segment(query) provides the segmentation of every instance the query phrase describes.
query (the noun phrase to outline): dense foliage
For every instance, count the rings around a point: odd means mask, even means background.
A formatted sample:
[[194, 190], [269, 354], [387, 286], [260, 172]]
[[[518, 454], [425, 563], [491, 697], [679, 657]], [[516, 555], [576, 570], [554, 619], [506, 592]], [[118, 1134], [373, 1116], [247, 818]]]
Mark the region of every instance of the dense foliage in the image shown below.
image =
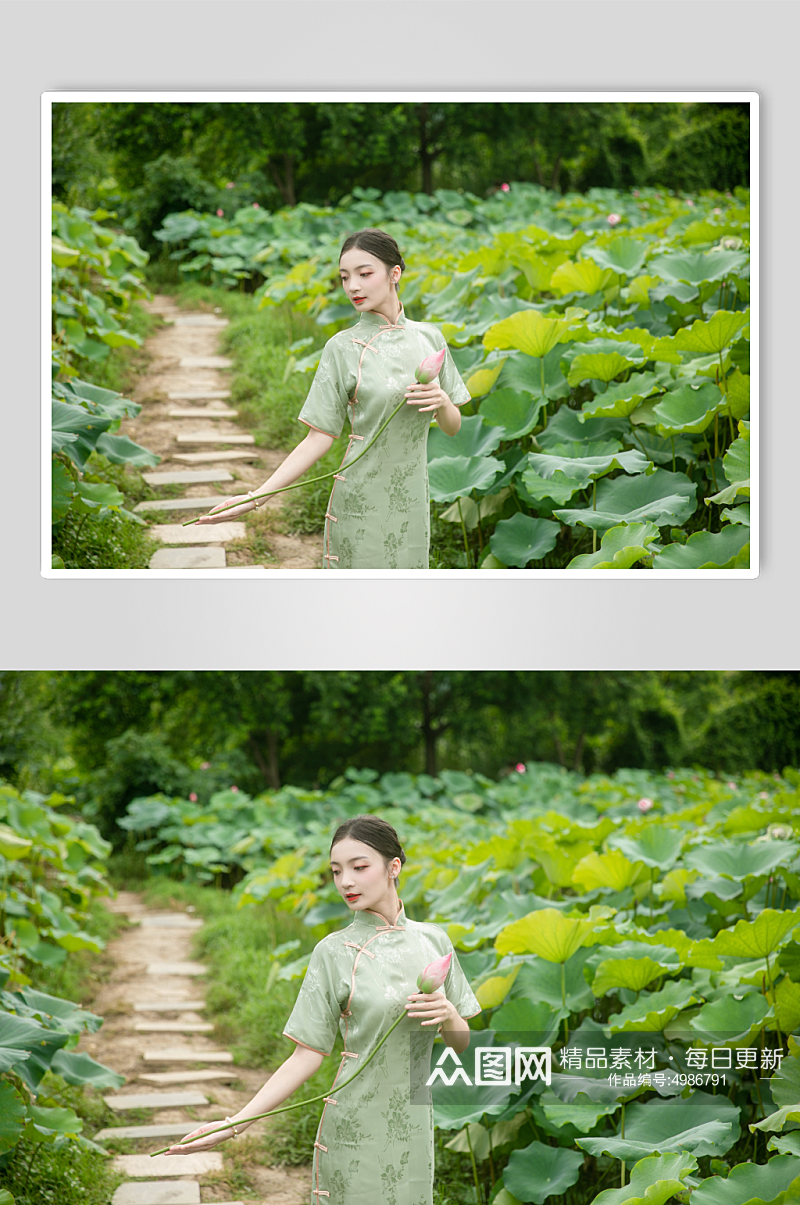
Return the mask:
[[114, 348], [142, 346], [141, 337], [125, 327], [134, 299], [148, 295], [142, 271], [148, 257], [133, 238], [100, 224], [116, 216], [101, 209], [92, 214], [81, 208], [68, 209], [57, 202], [53, 207], [52, 274], [53, 278], [52, 423], [52, 517], [54, 541], [62, 551], [53, 556], [53, 567], [73, 566], [70, 558], [87, 519], [106, 525], [113, 515], [144, 527], [143, 521], [124, 506], [125, 497], [103, 466], [104, 461], [113, 465], [155, 466], [160, 458], [123, 435], [115, 434], [123, 418], [138, 415], [142, 406], [83, 377], [92, 378]]
[[[517, 184], [489, 199], [439, 188], [433, 195], [357, 190], [333, 211], [303, 205], [274, 213], [242, 208], [230, 220], [191, 212], [171, 215], [156, 236], [173, 245], [183, 273], [223, 284], [266, 277], [256, 291], [262, 305], [286, 303], [314, 317], [328, 336], [352, 320], [352, 306], [338, 299], [338, 254], [345, 233], [363, 226], [380, 226], [397, 237], [407, 261], [402, 294], [408, 316], [440, 325], [475, 402], [455, 438], [432, 430], [428, 443], [430, 488], [442, 519], [460, 525], [464, 550], [461, 566], [493, 568], [658, 569], [740, 568], [749, 566], [750, 507], [749, 213], [747, 192], [682, 199], [650, 189], [623, 194], [596, 189], [559, 198], [536, 186]], [[307, 336], [291, 347], [287, 371], [310, 371], [318, 364], [321, 347], [309, 353]]]
[[73, 1145], [83, 1152], [105, 1153], [82, 1135], [83, 1121], [74, 1108], [64, 1106], [53, 1094], [54, 1077], [69, 1085], [118, 1088], [125, 1078], [76, 1049], [81, 1033], [97, 1031], [103, 1020], [69, 1000], [36, 989], [33, 978], [38, 971], [59, 968], [72, 952], [101, 950], [103, 940], [85, 929], [92, 900], [110, 891], [102, 870], [110, 848], [93, 825], [63, 813], [68, 800], [59, 795], [45, 796], [0, 784], [0, 922], [0, 1161], [0, 1184], [6, 1172], [11, 1176], [15, 1159], [24, 1161], [26, 1185], [32, 1168], [47, 1146], [49, 1152], [66, 1154]]
[[[131, 804], [125, 826], [143, 834], [148, 863], [207, 878], [226, 867], [247, 872], [235, 892], [244, 906], [270, 898], [276, 907], [303, 917], [315, 938], [342, 925], [348, 914], [330, 879], [326, 858], [334, 821], [365, 810], [394, 823], [409, 857], [400, 892], [409, 914], [445, 927], [485, 1011], [472, 1024], [472, 1047], [549, 1046], [553, 1052], [553, 1078], [482, 1089], [434, 1087], [435, 1117], [440, 1130], [460, 1131], [447, 1145], [475, 1167], [475, 1200], [507, 1205], [561, 1196], [581, 1178], [586, 1201], [662, 1201], [690, 1189], [705, 1203], [778, 1201], [800, 1174], [800, 1150], [790, 1129], [800, 1117], [797, 1086], [800, 1081], [800, 981], [798, 949], [800, 774], [788, 768], [782, 776], [748, 773], [726, 782], [699, 771], [627, 772], [587, 778], [550, 765], [527, 765], [498, 782], [453, 772], [438, 777], [352, 771], [325, 794], [288, 790], [252, 801], [236, 791], [219, 793], [204, 810], [186, 801], [152, 798]], [[273, 980], [302, 976], [308, 956], [291, 959], [295, 942], [275, 951]]]

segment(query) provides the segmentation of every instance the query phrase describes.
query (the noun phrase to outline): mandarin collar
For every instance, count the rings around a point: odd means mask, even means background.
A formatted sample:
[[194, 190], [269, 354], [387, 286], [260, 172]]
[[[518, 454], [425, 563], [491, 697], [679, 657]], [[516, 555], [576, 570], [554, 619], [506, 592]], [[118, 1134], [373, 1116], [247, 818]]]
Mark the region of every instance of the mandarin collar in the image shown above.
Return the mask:
[[388, 323], [386, 318], [382, 315], [374, 312], [365, 312], [360, 315], [359, 322], [374, 327], [384, 327], [388, 329], [393, 329], [398, 326], [405, 326], [407, 322], [404, 309], [401, 304], [401, 310], [394, 324]]
[[377, 930], [384, 929], [388, 931], [395, 930], [404, 930], [406, 926], [406, 917], [403, 904], [401, 899], [399, 912], [393, 924], [388, 918], [373, 910], [357, 910], [353, 916], [353, 923], [358, 925]]

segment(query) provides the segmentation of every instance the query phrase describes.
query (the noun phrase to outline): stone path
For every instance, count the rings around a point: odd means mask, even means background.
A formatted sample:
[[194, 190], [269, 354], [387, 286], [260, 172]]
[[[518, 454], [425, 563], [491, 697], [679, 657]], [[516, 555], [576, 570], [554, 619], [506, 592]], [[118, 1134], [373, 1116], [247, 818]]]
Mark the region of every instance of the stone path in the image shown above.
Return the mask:
[[[191, 958], [193, 934], [203, 923], [188, 911], [167, 913], [146, 908], [137, 894], [121, 892], [107, 907], [126, 916], [133, 925], [107, 947], [115, 965], [108, 981], [100, 986], [90, 1008], [106, 1018], [99, 1032], [82, 1035], [80, 1048], [127, 1077], [125, 1087], [103, 1099], [120, 1117], [120, 1122], [93, 1135], [97, 1142], [112, 1144], [117, 1139], [141, 1143], [139, 1154], [116, 1155], [112, 1166], [128, 1177], [113, 1196], [111, 1205], [266, 1205], [306, 1205], [310, 1195], [310, 1169], [247, 1166], [259, 1196], [236, 1202], [225, 1197], [225, 1166], [231, 1144], [224, 1144], [216, 1150], [178, 1157], [148, 1156], [206, 1121], [219, 1120], [241, 1108], [263, 1084], [269, 1073], [238, 1067], [219, 1070], [208, 1065], [233, 1061], [230, 1052], [220, 1050], [210, 1026], [200, 1014], [205, 1006], [200, 989], [207, 969]], [[126, 1114], [133, 1109], [151, 1111], [149, 1123], [126, 1124]], [[163, 1034], [187, 1036], [179, 1047], [169, 1046]], [[147, 1072], [149, 1063], [172, 1065], [180, 1070]], [[263, 1133], [270, 1121], [255, 1122], [247, 1135]], [[186, 1088], [167, 1088], [171, 1084], [186, 1084]]]
[[[238, 411], [230, 406], [228, 381], [232, 360], [216, 354], [219, 333], [229, 321], [215, 314], [182, 311], [169, 296], [157, 295], [142, 307], [162, 317], [166, 324], [145, 341], [151, 359], [131, 396], [143, 406], [137, 418], [124, 420], [120, 431], [161, 456], [159, 468], [143, 473], [144, 480], [155, 488], [175, 484], [185, 485], [184, 498], [163, 498], [138, 504], [135, 508], [150, 525], [151, 534], [163, 544], [149, 561], [151, 570], [237, 569], [255, 574], [268, 569], [319, 569], [321, 564], [320, 536], [286, 535], [274, 530], [276, 514], [284, 503], [280, 496], [265, 502], [244, 520], [209, 526], [182, 526], [194, 510], [202, 514], [227, 497], [258, 487], [285, 457], [285, 452], [256, 447], [254, 436], [237, 423]], [[270, 550], [254, 556], [250, 545], [255, 534], [257, 547]]]

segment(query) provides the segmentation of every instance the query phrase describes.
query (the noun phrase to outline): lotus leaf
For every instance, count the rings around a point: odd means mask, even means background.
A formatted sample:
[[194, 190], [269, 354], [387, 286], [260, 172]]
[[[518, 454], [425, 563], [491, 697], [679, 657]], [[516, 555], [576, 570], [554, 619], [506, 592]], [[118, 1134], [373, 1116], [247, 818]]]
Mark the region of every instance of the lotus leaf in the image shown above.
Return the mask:
[[762, 1029], [766, 1021], [775, 1016], [768, 1000], [758, 992], [748, 992], [739, 999], [730, 994], [706, 1004], [689, 1020], [689, 1024], [699, 1039], [712, 1046], [745, 1043]]
[[531, 562], [540, 560], [555, 547], [560, 528], [558, 523], [542, 518], [535, 518], [518, 512], [509, 519], [500, 521], [493, 532], [490, 542], [491, 551], [504, 565], [522, 568]]
[[744, 251], [732, 251], [716, 249], [706, 253], [696, 252], [692, 253], [680, 252], [653, 257], [648, 264], [648, 268], [664, 279], [698, 284], [720, 280], [744, 265], [749, 261], [749, 254]]
[[28, 857], [33, 847], [33, 842], [29, 839], [20, 835], [7, 825], [0, 824], [0, 855], [9, 860], [15, 860]]
[[557, 1035], [559, 1023], [569, 1012], [560, 1008], [556, 1010], [546, 1001], [533, 1001], [527, 998], [521, 997], [506, 1002], [491, 1015], [490, 1028], [501, 1035], [518, 1035], [522, 1037], [526, 1045], [545, 1046], [551, 1045]]
[[790, 1034], [800, 1026], [800, 985], [786, 975], [777, 985], [770, 997], [777, 1016], [777, 1024], [782, 1034]]
[[737, 366], [734, 372], [726, 381], [725, 386], [729, 409], [734, 418], [743, 418], [748, 412], [750, 408], [750, 374], [743, 374]]
[[506, 361], [502, 360], [490, 367], [482, 367], [468, 377], [465, 382], [471, 398], [477, 398], [489, 393], [495, 384]]
[[493, 1009], [498, 1007], [506, 997], [516, 978], [520, 967], [516, 966], [509, 975], [495, 975], [484, 981], [476, 990], [476, 997], [482, 1009]]
[[678, 350], [706, 354], [718, 354], [737, 338], [738, 334], [750, 323], [750, 311], [736, 311], [732, 312], [717, 310], [708, 321], [698, 319], [688, 328], [681, 328], [671, 340], [672, 345]]
[[529, 463], [543, 478], [551, 478], [555, 472], [561, 472], [567, 476], [581, 480], [595, 480], [618, 468], [628, 473], [652, 473], [654, 468], [651, 462], [641, 453], [635, 450], [619, 452], [610, 452], [602, 455], [572, 456], [553, 454], [529, 453]]
[[659, 539], [659, 529], [654, 523], [647, 523], [622, 524], [611, 528], [602, 536], [600, 549], [592, 554], [582, 554], [575, 557], [568, 563], [567, 569], [629, 569], [638, 561], [651, 555], [653, 550], [650, 546]]
[[154, 466], [160, 463], [161, 457], [138, 444], [125, 435], [111, 435], [103, 432], [98, 440], [96, 446], [98, 451], [114, 464], [131, 464], [138, 467]]
[[587, 892], [599, 887], [608, 887], [620, 892], [640, 879], [642, 868], [640, 863], [629, 861], [618, 849], [604, 854], [593, 852], [585, 856], [576, 866], [572, 875], [572, 882]]
[[454, 1138], [444, 1144], [446, 1148], [461, 1153], [473, 1155], [476, 1161], [480, 1162], [488, 1158], [493, 1145], [496, 1145], [495, 1132], [498, 1127], [497, 1123], [491, 1128], [491, 1140], [489, 1130], [478, 1122], [471, 1122], [458, 1132]]
[[673, 1196], [686, 1190], [685, 1179], [697, 1166], [696, 1160], [690, 1153], [684, 1151], [650, 1156], [638, 1161], [632, 1168], [628, 1185], [615, 1189], [604, 1190], [594, 1197], [591, 1205], [663, 1205]]
[[790, 841], [762, 841], [746, 845], [734, 842], [709, 844], [696, 846], [687, 852], [684, 858], [685, 865], [709, 875], [719, 875], [742, 881], [750, 876], [767, 874], [779, 866], [791, 862], [800, 851], [800, 846]]
[[549, 288], [563, 295], [572, 292], [583, 292], [591, 295], [615, 283], [615, 273], [608, 268], [603, 269], [593, 260], [585, 260], [577, 262], [567, 261], [559, 265], [551, 276]]
[[659, 433], [665, 436], [681, 434], [699, 434], [705, 431], [714, 420], [714, 415], [724, 407], [724, 399], [713, 382], [706, 382], [697, 388], [688, 383], [669, 392], [652, 405], [652, 414], [657, 424]]
[[620, 1160], [633, 1162], [651, 1155], [672, 1151], [686, 1151], [696, 1155], [722, 1153], [721, 1148], [728, 1149], [731, 1124], [712, 1120], [655, 1141], [650, 1141], [644, 1137], [638, 1139], [630, 1137], [622, 1138], [609, 1137], [576, 1139], [577, 1145], [593, 1156], [607, 1155]]
[[[783, 1059], [780, 1067], [770, 1079], [770, 1088], [772, 1097], [776, 1105], [782, 1108], [787, 1107], [792, 1108], [796, 1107], [795, 1102], [800, 1101], [800, 1059], [795, 1050], [790, 1057]], [[789, 1042], [791, 1051], [792, 1040], [790, 1037]]]
[[470, 457], [486, 456], [497, 448], [503, 437], [502, 432], [484, 422], [481, 414], [472, 416], [462, 416], [461, 426], [457, 434], [453, 436], [448, 435], [436, 426], [431, 427], [428, 437], [427, 458], [429, 462], [441, 458]]
[[503, 1174], [503, 1184], [520, 1202], [533, 1202], [540, 1205], [551, 1196], [564, 1194], [569, 1187], [577, 1182], [585, 1158], [582, 1154], [559, 1147], [549, 1146], [535, 1141], [527, 1147], [513, 1151]]
[[580, 524], [597, 531], [605, 531], [621, 522], [631, 523], [650, 520], [660, 527], [672, 524], [680, 525], [686, 522], [696, 508], [695, 498], [696, 486], [686, 475], [657, 468], [652, 473], [601, 481], [597, 489], [596, 506], [576, 509], [561, 509], [554, 511], [555, 517], [570, 525]]
[[121, 1075], [82, 1052], [61, 1050], [57, 1051], [52, 1061], [51, 1069], [71, 1084], [79, 1086], [89, 1084], [96, 1088], [119, 1089], [125, 1082], [125, 1076]]
[[503, 467], [502, 462], [491, 456], [455, 456], [431, 460], [428, 465], [430, 492], [432, 498], [438, 502], [451, 502], [475, 489], [485, 489], [492, 483]]
[[26, 1107], [24, 1101], [11, 1082], [3, 1080], [0, 1084], [0, 1156], [12, 1149], [17, 1143], [22, 1132], [26, 1115]]
[[700, 531], [689, 537], [685, 545], [669, 544], [654, 560], [653, 567], [660, 570], [677, 569], [725, 569], [749, 564], [749, 554], [750, 528], [742, 524], [725, 526], [719, 533]]
[[[800, 1156], [800, 1132], [793, 1132], [781, 1137], [774, 1137], [770, 1139], [767, 1145], [767, 1151], [776, 1151], [782, 1154], [790, 1154], [796, 1156]], [[792, 1200], [795, 1192], [787, 1193], [787, 1199]], [[796, 1189], [800, 1191], [800, 1183], [796, 1185]], [[800, 1158], [798, 1162], [800, 1166]]]
[[664, 972], [663, 966], [648, 957], [627, 958], [614, 958], [605, 960], [599, 964], [592, 985], [592, 990], [597, 998], [622, 987], [639, 992], [655, 979], [661, 976]]
[[483, 344], [489, 350], [515, 348], [532, 357], [541, 358], [545, 356], [559, 343], [569, 338], [570, 321], [559, 317], [550, 318], [543, 315], [536, 310], [520, 310], [490, 327], [483, 336]]
[[533, 430], [539, 420], [539, 414], [545, 401], [542, 397], [532, 398], [528, 393], [520, 393], [508, 388], [498, 390], [486, 397], [481, 406], [480, 417], [484, 423], [501, 429], [501, 439], [506, 440], [519, 439]]
[[750, 476], [750, 455], [749, 438], [738, 437], [729, 447], [723, 458], [723, 467], [727, 480], [732, 484], [745, 481], [749, 482]]
[[585, 253], [603, 268], [607, 268], [620, 275], [633, 276], [641, 271], [647, 250], [647, 245], [644, 241], [625, 235], [618, 235], [607, 245], [603, 247], [594, 246], [585, 248]]
[[585, 422], [588, 417], [627, 417], [640, 406], [643, 400], [653, 394], [663, 392], [663, 386], [653, 372], [633, 373], [628, 380], [618, 384], [610, 385], [606, 391], [598, 395], [591, 401], [585, 403], [579, 413], [580, 420]]
[[695, 993], [696, 989], [690, 980], [670, 980], [660, 991], [644, 993], [633, 1003], [610, 1017], [607, 1032], [612, 1035], [621, 1032], [642, 1032], [650, 1034], [661, 1032], [684, 1009], [697, 1002], [699, 998]]
[[570, 386], [575, 386], [588, 379], [609, 382], [615, 377], [634, 366], [635, 362], [616, 352], [610, 353], [586, 353], [575, 356], [570, 366], [567, 379]]
[[550, 451], [556, 445], [564, 443], [577, 442], [593, 443], [599, 441], [616, 441], [615, 451], [621, 448], [620, 438], [627, 438], [631, 430], [630, 422], [623, 418], [581, 418], [581, 413], [566, 406], [561, 406], [555, 414], [550, 418], [544, 431], [535, 437], [537, 444], [546, 451]]
[[496, 938], [495, 947], [499, 955], [510, 954], [534, 953], [550, 962], [565, 963], [583, 944], [593, 927], [592, 922], [585, 920], [569, 919], [555, 909], [545, 907], [503, 928]]
[[693, 1149], [694, 1155], [722, 1155], [737, 1142], [741, 1134], [740, 1119], [741, 1108], [723, 1094], [716, 1094], [695, 1090], [688, 1098], [678, 1097], [631, 1104], [626, 1110], [625, 1128], [626, 1137], [655, 1142], [684, 1130], [715, 1121], [724, 1122], [729, 1132], [723, 1136], [724, 1144], [713, 1149]]
[[588, 478], [582, 481], [572, 477], [568, 477], [557, 471], [549, 480], [542, 477], [532, 468], [524, 471], [520, 478], [520, 494], [523, 499], [534, 503], [545, 500], [561, 505], [570, 500], [575, 493], [587, 487], [590, 483]]
[[479, 497], [477, 501], [469, 496], [462, 497], [440, 514], [440, 519], [448, 522], [459, 523], [463, 522], [468, 530], [475, 530], [479, 523], [503, 510], [506, 498], [510, 496], [510, 490], [506, 488], [496, 493]]
[[538, 1002], [546, 1002], [555, 1010], [561, 1010], [561, 965], [564, 969], [565, 1005], [573, 1013], [593, 1006], [594, 998], [583, 974], [583, 966], [589, 951], [581, 949], [562, 965], [534, 956], [526, 958], [511, 995], [514, 999], [523, 997]]
[[539, 1104], [548, 1120], [557, 1130], [568, 1124], [584, 1134], [595, 1128], [600, 1117], [614, 1113], [619, 1107], [618, 1101], [604, 1102], [594, 1101], [582, 1093], [577, 1095], [568, 1103], [562, 1100], [549, 1089], [545, 1089], [539, 1099]]
[[569, 385], [561, 370], [562, 346], [556, 345], [544, 358], [530, 356], [521, 351], [507, 358], [499, 380], [501, 386], [528, 393], [538, 397], [542, 397], [542, 368], [544, 368], [544, 396], [550, 400], [569, 396]]
[[649, 867], [668, 871], [678, 861], [683, 840], [683, 834], [679, 831], [661, 826], [652, 825], [642, 829], [636, 836], [621, 834], [613, 834], [609, 839], [609, 845], [620, 850], [628, 857], [642, 862]]
[[771, 1205], [781, 1205], [788, 1195], [787, 1190], [800, 1173], [800, 1159], [787, 1154], [774, 1157], [764, 1165], [741, 1163], [732, 1168], [726, 1178], [715, 1176], [705, 1179], [692, 1193], [693, 1205]]

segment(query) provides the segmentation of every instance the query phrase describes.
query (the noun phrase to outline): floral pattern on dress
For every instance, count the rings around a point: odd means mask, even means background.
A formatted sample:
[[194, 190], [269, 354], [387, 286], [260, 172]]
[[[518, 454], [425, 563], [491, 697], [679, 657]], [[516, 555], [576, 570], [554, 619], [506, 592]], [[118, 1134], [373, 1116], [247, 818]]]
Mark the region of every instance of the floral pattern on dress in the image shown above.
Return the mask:
[[[373, 312], [362, 314], [355, 326], [333, 336], [325, 346], [311, 388], [299, 416], [302, 421], [338, 438], [344, 428], [361, 438], [350, 440], [332, 490], [327, 510], [337, 521], [326, 518], [323, 539], [323, 568], [428, 569], [430, 534], [430, 510], [427, 468], [427, 438], [433, 412], [422, 412], [415, 406], [403, 407], [361, 459], [351, 463], [369, 443], [404, 396], [407, 385], [415, 380], [415, 370], [423, 358], [444, 348], [446, 357], [439, 375], [439, 382], [454, 404], [461, 406], [471, 399], [441, 332], [433, 324], [410, 321], [402, 311], [394, 326]], [[357, 544], [352, 535], [356, 524], [364, 531]]]

